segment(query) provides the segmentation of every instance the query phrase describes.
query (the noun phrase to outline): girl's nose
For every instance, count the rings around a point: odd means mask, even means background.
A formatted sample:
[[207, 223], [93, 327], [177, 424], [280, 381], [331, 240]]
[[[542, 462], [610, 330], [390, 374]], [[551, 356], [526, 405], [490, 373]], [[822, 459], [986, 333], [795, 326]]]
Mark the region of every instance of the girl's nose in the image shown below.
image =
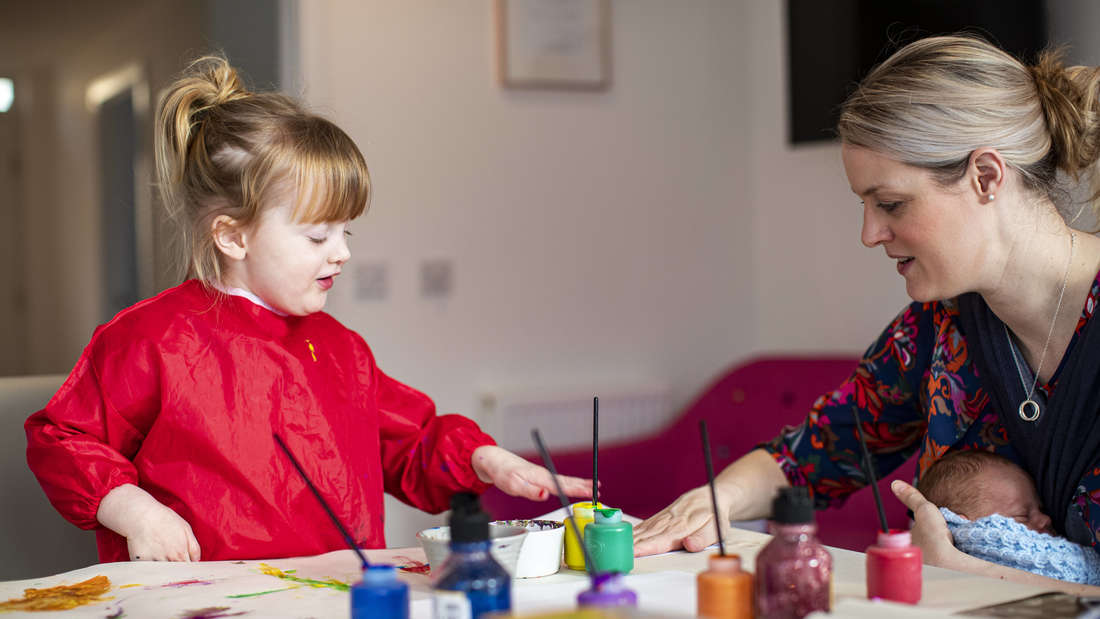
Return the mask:
[[878, 213], [873, 205], [864, 205], [863, 222], [861, 233], [861, 240], [864, 245], [869, 248], [873, 247], [881, 243], [888, 241], [892, 238], [892, 234], [888, 226], [879, 212]]
[[350, 249], [348, 245], [346, 236], [341, 233], [338, 245], [334, 252], [330, 257], [329, 261], [336, 264], [343, 264], [350, 259]]

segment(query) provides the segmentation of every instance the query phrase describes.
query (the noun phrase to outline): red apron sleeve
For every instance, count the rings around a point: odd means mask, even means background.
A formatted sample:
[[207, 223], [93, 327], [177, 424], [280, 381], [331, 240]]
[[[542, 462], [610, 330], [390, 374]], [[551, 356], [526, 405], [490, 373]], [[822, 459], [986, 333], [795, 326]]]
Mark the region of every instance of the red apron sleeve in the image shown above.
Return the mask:
[[495, 445], [495, 441], [481, 430], [474, 421], [459, 415], [437, 415], [433, 401], [424, 394], [391, 378], [375, 367], [374, 373], [379, 415], [381, 453], [386, 492], [419, 509], [433, 513], [439, 513], [449, 508], [450, 496], [459, 491], [483, 492], [490, 486], [478, 479], [471, 462], [473, 451], [482, 445]]
[[101, 327], [94, 336], [64, 384], [43, 409], [30, 416], [25, 424], [28, 463], [51, 503], [67, 519], [81, 528], [90, 529], [100, 526], [96, 518], [100, 500], [113, 488], [126, 483], [139, 484], [138, 474], [132, 461], [157, 413], [157, 368], [150, 346], [126, 341], [120, 330]]

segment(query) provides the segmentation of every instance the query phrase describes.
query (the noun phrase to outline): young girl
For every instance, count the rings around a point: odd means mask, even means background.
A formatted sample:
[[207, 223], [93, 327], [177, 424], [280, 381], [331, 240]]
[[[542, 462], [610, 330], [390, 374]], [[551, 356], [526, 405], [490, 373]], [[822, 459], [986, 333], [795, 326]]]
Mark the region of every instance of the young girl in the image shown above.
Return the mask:
[[[97, 330], [64, 385], [45, 407], [27, 420], [28, 462], [54, 506], [75, 525], [96, 530], [100, 560], [217, 560], [311, 555], [347, 547], [272, 435], [280, 434], [361, 547], [383, 547], [383, 491], [425, 511], [442, 512], [455, 491], [483, 491], [489, 483], [526, 498], [546, 498], [553, 487], [548, 471], [499, 448], [472, 420], [456, 415], [437, 416], [431, 399], [381, 372], [363, 339], [320, 310], [348, 258], [348, 222], [362, 214], [370, 198], [370, 178], [361, 152], [343, 131], [280, 94], [247, 92], [224, 58], [198, 59], [165, 95], [157, 117], [156, 146], [158, 182], [166, 205], [184, 228], [191, 280], [125, 310]], [[589, 481], [562, 477], [567, 494], [588, 497]]]

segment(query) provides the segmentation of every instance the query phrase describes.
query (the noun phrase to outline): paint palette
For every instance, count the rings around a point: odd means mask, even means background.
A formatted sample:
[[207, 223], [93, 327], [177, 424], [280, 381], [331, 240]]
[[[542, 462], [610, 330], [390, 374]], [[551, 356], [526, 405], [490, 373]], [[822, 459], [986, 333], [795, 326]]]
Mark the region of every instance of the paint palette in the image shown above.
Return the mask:
[[[528, 532], [525, 528], [514, 526], [506, 526], [491, 521], [489, 528], [491, 543], [490, 551], [495, 559], [511, 574], [515, 575], [520, 552]], [[424, 551], [433, 572], [439, 569], [450, 552], [450, 526], [440, 526], [423, 530], [417, 533], [416, 537]]]
[[561, 566], [565, 528], [561, 522], [550, 520], [507, 520], [494, 522], [493, 524], [524, 528], [527, 533], [520, 551], [514, 576], [516, 578], [532, 578], [550, 575], [558, 572]]

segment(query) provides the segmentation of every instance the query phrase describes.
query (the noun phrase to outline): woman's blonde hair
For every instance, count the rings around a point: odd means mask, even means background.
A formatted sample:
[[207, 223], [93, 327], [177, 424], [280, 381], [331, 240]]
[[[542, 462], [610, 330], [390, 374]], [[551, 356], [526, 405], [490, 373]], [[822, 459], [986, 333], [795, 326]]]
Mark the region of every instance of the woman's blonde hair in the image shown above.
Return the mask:
[[276, 194], [289, 188], [297, 192], [293, 218], [304, 223], [350, 220], [362, 214], [370, 202], [371, 184], [364, 158], [355, 144], [336, 124], [308, 112], [292, 98], [273, 92], [251, 92], [244, 88], [238, 74], [223, 56], [206, 56], [195, 60], [166, 92], [158, 108], [155, 143], [158, 188], [169, 215], [179, 223], [188, 264], [185, 273], [209, 285], [221, 282], [222, 267], [212, 232], [212, 221], [223, 214], [245, 227], [255, 224], [263, 206], [271, 203]]
[[[842, 105], [837, 133], [846, 143], [871, 149], [908, 164], [931, 170], [944, 186], [958, 181], [965, 172], [971, 152], [986, 145], [997, 149], [1022, 178], [1025, 186], [1057, 204], [1064, 199], [1056, 178], [1059, 169], [1076, 180], [1093, 177], [1093, 169], [1100, 155], [1100, 127], [1098, 121], [1100, 71], [1093, 67], [1065, 67], [1063, 50], [1042, 51], [1036, 65], [1029, 67], [987, 41], [970, 35], [929, 37], [908, 44], [872, 70]], [[1097, 194], [1090, 200], [1097, 209]]]

